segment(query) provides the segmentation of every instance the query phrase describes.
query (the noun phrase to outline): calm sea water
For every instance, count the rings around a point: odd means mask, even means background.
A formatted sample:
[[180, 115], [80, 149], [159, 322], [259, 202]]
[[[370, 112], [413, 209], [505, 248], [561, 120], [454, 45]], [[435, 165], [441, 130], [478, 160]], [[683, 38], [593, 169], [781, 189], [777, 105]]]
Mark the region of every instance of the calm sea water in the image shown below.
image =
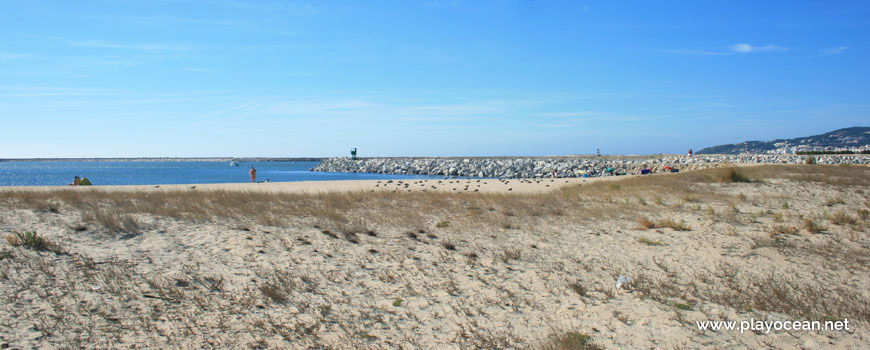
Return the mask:
[[229, 166], [229, 162], [198, 162], [170, 161], [163, 162], [115, 161], [82, 162], [78, 161], [31, 161], [26, 162], [0, 162], [0, 186], [64, 185], [72, 182], [75, 175], [86, 177], [95, 185], [148, 185], [171, 184], [216, 183], [237, 183], [250, 182], [249, 170], [252, 165], [257, 169], [257, 180], [262, 181], [267, 179], [271, 182], [344, 180], [432, 178], [428, 176], [372, 174], [364, 173], [332, 173], [308, 171], [318, 162], [238, 162], [239, 166]]

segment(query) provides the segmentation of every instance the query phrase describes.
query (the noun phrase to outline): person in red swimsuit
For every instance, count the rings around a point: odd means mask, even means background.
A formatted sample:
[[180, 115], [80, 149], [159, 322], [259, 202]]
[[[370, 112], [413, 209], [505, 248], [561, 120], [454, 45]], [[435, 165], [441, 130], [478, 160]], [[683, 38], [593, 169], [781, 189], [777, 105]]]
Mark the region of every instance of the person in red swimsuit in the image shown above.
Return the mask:
[[256, 169], [252, 166], [249, 172], [251, 177], [251, 181], [252, 183], [256, 181]]

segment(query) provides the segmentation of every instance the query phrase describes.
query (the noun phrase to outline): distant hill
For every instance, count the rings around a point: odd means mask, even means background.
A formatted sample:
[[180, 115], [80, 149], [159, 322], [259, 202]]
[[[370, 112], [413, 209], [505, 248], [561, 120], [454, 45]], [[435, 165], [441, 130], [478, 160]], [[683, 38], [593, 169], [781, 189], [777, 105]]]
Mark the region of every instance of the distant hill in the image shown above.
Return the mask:
[[747, 141], [742, 143], [722, 145], [704, 148], [695, 153], [699, 154], [728, 154], [751, 153], [771, 153], [788, 154], [798, 152], [861, 150], [870, 150], [870, 127], [850, 127], [818, 135], [788, 139], [779, 139], [771, 141]]

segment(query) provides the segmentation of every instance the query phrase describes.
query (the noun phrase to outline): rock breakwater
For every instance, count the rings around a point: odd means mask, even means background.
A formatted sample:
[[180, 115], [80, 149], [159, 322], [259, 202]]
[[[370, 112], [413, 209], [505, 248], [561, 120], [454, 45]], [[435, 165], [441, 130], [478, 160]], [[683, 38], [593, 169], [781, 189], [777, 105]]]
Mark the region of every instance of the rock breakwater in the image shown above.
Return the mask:
[[518, 178], [538, 178], [552, 176], [554, 171], [559, 177], [590, 177], [606, 175], [609, 168], [616, 174], [640, 174], [643, 169], [649, 169], [653, 173], [670, 171], [669, 167], [683, 171], [718, 167], [737, 164], [805, 164], [810, 156], [818, 164], [870, 164], [870, 156], [862, 155], [829, 155], [815, 156], [793, 155], [707, 155], [690, 157], [674, 155], [652, 156], [619, 156], [519, 157], [465, 158], [365, 158], [361, 159], [339, 158], [330, 158], [322, 161], [311, 171], [334, 172], [348, 172], [394, 174], [435, 175], [467, 177]]

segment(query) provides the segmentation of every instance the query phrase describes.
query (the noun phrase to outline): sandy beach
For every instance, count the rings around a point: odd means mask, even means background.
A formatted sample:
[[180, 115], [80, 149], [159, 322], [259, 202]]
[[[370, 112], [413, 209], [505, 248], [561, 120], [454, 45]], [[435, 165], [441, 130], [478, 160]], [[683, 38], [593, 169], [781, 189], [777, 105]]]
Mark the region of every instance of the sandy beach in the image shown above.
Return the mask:
[[569, 186], [600, 181], [611, 181], [625, 179], [634, 175], [585, 178], [510, 179], [436, 179], [376, 180], [307, 181], [258, 183], [191, 184], [181, 185], [140, 185], [98, 186], [14, 186], [0, 187], [0, 191], [52, 191], [56, 190], [87, 191], [128, 192], [151, 191], [155, 192], [200, 190], [205, 191], [249, 191], [271, 193], [313, 194], [335, 192], [370, 192], [374, 191], [411, 192], [439, 192], [530, 193], [541, 193]]
[[[870, 346], [867, 324], [870, 313], [870, 186], [867, 166], [766, 166], [714, 169], [675, 174], [574, 179], [507, 180], [485, 179], [334, 181], [285, 183], [67, 187], [9, 187], [0, 189], [0, 232], [7, 237], [0, 252], [0, 345], [11, 348], [140, 348], [529, 349], [861, 349]], [[789, 331], [699, 329], [698, 321], [849, 321], [849, 330]]]

